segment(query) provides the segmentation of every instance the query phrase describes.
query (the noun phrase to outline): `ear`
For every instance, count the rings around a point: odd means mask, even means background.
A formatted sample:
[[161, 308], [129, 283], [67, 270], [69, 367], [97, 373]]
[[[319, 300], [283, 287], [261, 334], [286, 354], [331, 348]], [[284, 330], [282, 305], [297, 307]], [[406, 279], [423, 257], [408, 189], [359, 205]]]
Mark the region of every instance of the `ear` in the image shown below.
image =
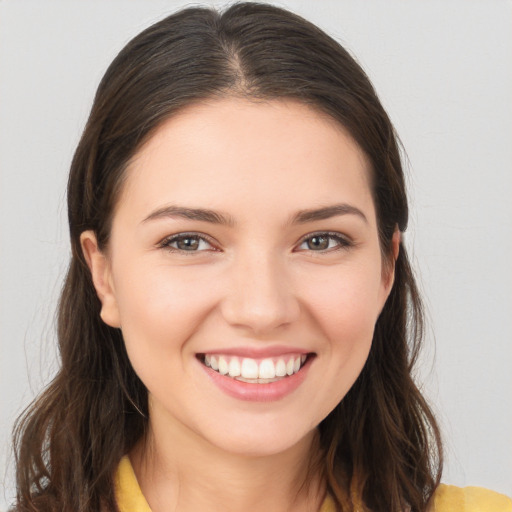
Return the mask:
[[107, 325], [117, 328], [121, 326], [119, 312], [113, 284], [110, 263], [107, 255], [99, 249], [95, 233], [91, 230], [83, 232], [80, 237], [81, 247], [92, 277], [94, 287], [102, 305], [100, 315], [102, 319]]
[[391, 246], [391, 251], [392, 253], [387, 261], [384, 262], [383, 274], [382, 278], [384, 295], [384, 299], [382, 303], [382, 309], [391, 291], [392, 287], [394, 283], [395, 273], [395, 269], [396, 263], [399, 253], [401, 238], [401, 234], [400, 230], [396, 227], [392, 237]]

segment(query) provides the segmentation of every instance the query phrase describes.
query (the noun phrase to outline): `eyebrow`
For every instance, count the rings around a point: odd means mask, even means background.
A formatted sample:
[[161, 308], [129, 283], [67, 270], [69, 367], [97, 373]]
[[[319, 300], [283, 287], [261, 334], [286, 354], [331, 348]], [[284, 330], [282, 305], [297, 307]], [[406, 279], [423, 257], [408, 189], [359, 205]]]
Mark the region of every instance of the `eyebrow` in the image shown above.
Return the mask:
[[356, 207], [345, 203], [341, 203], [320, 208], [301, 210], [291, 217], [289, 224], [303, 224], [309, 222], [328, 219], [336, 216], [347, 215], [355, 215], [361, 218], [367, 224], [368, 220], [362, 211]]
[[[153, 220], [165, 218], [182, 218], [190, 220], [195, 220], [234, 227], [237, 223], [232, 216], [214, 210], [201, 208], [194, 208], [172, 205], [167, 205], [154, 211], [143, 220], [143, 223]], [[289, 225], [300, 224], [321, 220], [343, 215], [355, 215], [359, 217], [366, 223], [369, 221], [361, 210], [349, 204], [343, 203], [318, 208], [301, 210], [291, 216], [287, 224]]]
[[196, 220], [216, 224], [226, 225], [233, 227], [235, 223], [234, 219], [230, 216], [213, 210], [200, 208], [192, 208], [172, 205], [168, 205], [156, 210], [143, 220], [143, 223], [152, 220], [166, 218], [182, 218], [192, 220]]

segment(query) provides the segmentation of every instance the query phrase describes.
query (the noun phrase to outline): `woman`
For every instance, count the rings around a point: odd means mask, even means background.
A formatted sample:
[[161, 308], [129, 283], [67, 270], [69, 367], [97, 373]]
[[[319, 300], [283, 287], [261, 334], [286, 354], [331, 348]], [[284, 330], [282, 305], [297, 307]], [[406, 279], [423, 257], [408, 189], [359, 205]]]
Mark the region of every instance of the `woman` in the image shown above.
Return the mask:
[[[472, 494], [440, 486], [441, 444], [436, 421], [410, 376], [422, 335], [421, 305], [401, 237], [407, 225], [407, 202], [396, 138], [391, 124], [364, 73], [343, 48], [311, 24], [281, 9], [254, 4], [239, 4], [220, 14], [204, 9], [186, 9], [154, 25], [131, 41], [113, 62], [100, 84], [84, 134], [73, 159], [68, 190], [69, 218], [73, 255], [59, 308], [60, 373], [18, 425], [16, 436], [18, 472], [18, 510], [322, 510], [427, 510], [434, 502], [441, 511]], [[487, 494], [482, 499], [504, 501], [496, 495]]]

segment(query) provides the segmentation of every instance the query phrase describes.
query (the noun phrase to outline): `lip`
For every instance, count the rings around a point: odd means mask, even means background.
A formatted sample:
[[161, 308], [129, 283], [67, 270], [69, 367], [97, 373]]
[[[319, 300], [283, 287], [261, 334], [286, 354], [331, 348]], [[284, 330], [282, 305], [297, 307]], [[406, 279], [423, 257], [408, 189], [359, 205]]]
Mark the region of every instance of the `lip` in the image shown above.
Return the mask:
[[[227, 395], [242, 401], [265, 402], [269, 402], [281, 400], [294, 391], [300, 386], [305, 379], [315, 355], [305, 351], [298, 351], [288, 349], [284, 352], [280, 352], [272, 356], [266, 357], [273, 357], [287, 353], [302, 353], [310, 356], [298, 372], [290, 376], [285, 377], [278, 381], [264, 384], [243, 382], [230, 377], [222, 375], [216, 371], [206, 366], [198, 360], [198, 362], [207, 376], [219, 389]], [[228, 355], [242, 355], [238, 352], [232, 353], [225, 351], [209, 352], [207, 353], [220, 353]], [[252, 357], [246, 354], [245, 348], [243, 354], [247, 357]]]
[[305, 349], [287, 346], [281, 346], [277, 345], [270, 347], [239, 347], [212, 349], [200, 353], [203, 355], [217, 355], [215, 354], [234, 356], [245, 357], [255, 359], [260, 359], [283, 356], [292, 354], [301, 355], [307, 355], [312, 353]]

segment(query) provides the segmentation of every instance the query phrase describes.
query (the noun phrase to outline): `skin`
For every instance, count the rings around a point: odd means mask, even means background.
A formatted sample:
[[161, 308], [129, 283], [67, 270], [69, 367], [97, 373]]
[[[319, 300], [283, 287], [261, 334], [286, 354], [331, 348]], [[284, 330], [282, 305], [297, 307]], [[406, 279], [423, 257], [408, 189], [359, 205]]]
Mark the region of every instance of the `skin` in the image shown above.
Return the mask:
[[[99, 252], [93, 231], [82, 233], [82, 244], [102, 306], [102, 319], [111, 326], [121, 328], [132, 365], [149, 391], [149, 434], [130, 455], [137, 477], [153, 512], [172, 510], [249, 510], [253, 511], [318, 510], [324, 493], [321, 480], [308, 477], [308, 465], [317, 427], [353, 385], [369, 354], [374, 326], [393, 284], [393, 269], [383, 262], [378, 237], [375, 209], [369, 185], [369, 167], [361, 150], [337, 122], [296, 101], [253, 102], [235, 97], [193, 105], [165, 122], [138, 152], [127, 169], [127, 179], [115, 210], [108, 251]], [[241, 401], [226, 394], [211, 382], [196, 354], [236, 347], [260, 348], [278, 346], [306, 349], [312, 356], [305, 379], [297, 389], [276, 401]], [[148, 218], [169, 205], [216, 210], [233, 221], [228, 225], [164, 215]], [[348, 205], [354, 211], [299, 223], [289, 223], [297, 212], [341, 204]], [[191, 232], [206, 237], [194, 251], [179, 250], [176, 241], [168, 242], [171, 235]], [[329, 232], [341, 238], [322, 238], [323, 249], [313, 244], [311, 236]], [[398, 251], [398, 233], [393, 239], [395, 259]], [[300, 485], [307, 477], [311, 485], [302, 489]]]

